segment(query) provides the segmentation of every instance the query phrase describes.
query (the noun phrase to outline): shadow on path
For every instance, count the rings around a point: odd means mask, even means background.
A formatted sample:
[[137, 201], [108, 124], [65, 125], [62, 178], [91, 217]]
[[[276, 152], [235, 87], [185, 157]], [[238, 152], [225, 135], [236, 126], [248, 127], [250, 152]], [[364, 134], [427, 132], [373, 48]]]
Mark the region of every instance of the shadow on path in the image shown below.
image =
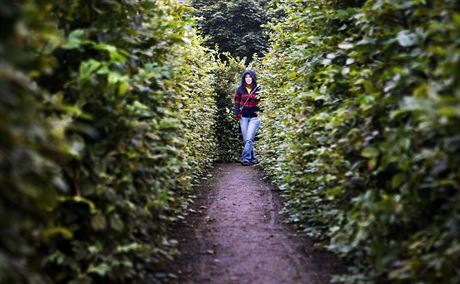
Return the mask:
[[245, 167], [234, 163], [232, 164], [217, 164], [211, 173], [212, 177], [199, 188], [199, 195], [191, 213], [177, 229], [174, 236], [179, 242], [179, 248], [182, 254], [177, 260], [173, 272], [180, 277], [175, 283], [329, 283], [332, 274], [344, 272], [344, 268], [333, 255], [325, 251], [314, 249], [312, 241], [304, 237], [299, 237], [291, 226], [283, 223], [283, 216], [278, 213], [282, 206], [278, 193], [267, 181], [263, 180], [259, 166]]

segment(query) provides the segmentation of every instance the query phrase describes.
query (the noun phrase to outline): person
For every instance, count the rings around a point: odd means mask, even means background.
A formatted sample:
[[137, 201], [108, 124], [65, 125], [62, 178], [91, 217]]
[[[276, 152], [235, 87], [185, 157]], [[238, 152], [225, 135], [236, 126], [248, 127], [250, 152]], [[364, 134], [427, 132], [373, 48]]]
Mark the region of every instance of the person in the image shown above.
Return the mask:
[[257, 115], [260, 110], [258, 104], [260, 100], [259, 94], [260, 92], [260, 88], [256, 80], [256, 73], [250, 69], [243, 72], [241, 79], [241, 83], [236, 92], [234, 99], [234, 114], [239, 121], [244, 143], [244, 148], [242, 152], [241, 161], [242, 165], [247, 166], [259, 163], [258, 162], [254, 150], [254, 139], [257, 131], [261, 124], [261, 122]]

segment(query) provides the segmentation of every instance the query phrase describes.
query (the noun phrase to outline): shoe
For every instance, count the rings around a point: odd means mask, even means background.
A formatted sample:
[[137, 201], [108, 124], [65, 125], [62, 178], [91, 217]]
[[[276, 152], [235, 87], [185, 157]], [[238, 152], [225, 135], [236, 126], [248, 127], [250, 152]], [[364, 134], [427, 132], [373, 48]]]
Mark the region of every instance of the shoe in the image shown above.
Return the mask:
[[254, 160], [250, 160], [249, 162], [254, 165], [254, 164], [258, 164], [259, 163], [258, 159], [252, 159]]
[[241, 161], [241, 164], [244, 166], [250, 166], [251, 164], [252, 163], [246, 160], [242, 160], [244, 161]]

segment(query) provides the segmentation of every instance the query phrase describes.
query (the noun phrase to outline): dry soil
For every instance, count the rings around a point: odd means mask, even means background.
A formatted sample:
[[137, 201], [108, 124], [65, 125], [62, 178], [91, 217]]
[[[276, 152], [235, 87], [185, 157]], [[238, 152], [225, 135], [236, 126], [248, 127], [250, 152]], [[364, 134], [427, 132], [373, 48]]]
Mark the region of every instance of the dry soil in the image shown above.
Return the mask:
[[175, 237], [179, 242], [179, 248], [183, 254], [177, 259], [173, 272], [180, 278], [173, 283], [329, 283], [332, 275], [343, 272], [344, 268], [332, 254], [320, 249], [315, 249], [313, 241], [307, 238], [299, 236], [291, 226], [283, 222], [284, 216], [279, 213], [282, 207], [282, 202], [276, 189], [268, 182], [264, 180], [259, 165], [247, 167], [234, 163], [229, 164], [216, 164], [209, 179], [198, 188], [199, 195], [188, 217], [175, 231]]

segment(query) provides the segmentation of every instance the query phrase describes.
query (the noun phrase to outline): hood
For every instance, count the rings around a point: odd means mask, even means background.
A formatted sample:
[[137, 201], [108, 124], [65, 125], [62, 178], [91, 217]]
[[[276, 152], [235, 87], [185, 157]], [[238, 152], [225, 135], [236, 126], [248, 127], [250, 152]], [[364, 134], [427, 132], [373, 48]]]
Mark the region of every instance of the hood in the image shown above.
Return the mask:
[[243, 72], [241, 79], [241, 86], [243, 86], [244, 88], [245, 82], [244, 77], [245, 79], [246, 74], [249, 74], [252, 78], [253, 82], [253, 86], [255, 87], [257, 86], [256, 73], [254, 71], [250, 70], [245, 70], [247, 71]]

